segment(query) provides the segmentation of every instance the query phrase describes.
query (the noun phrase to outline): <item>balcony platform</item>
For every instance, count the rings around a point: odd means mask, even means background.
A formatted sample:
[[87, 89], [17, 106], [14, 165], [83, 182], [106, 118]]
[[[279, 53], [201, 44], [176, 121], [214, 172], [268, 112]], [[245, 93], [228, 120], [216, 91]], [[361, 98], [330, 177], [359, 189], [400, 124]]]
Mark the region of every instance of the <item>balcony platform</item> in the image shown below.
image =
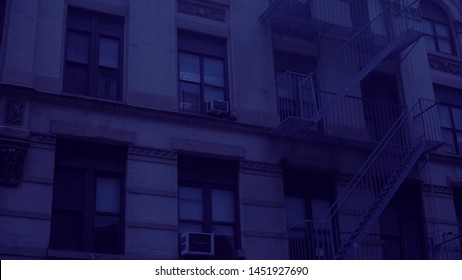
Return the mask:
[[303, 39], [311, 38], [317, 34], [322, 33], [341, 38], [347, 39], [354, 35], [359, 30], [343, 24], [337, 24], [317, 18], [311, 6], [313, 5], [312, 1], [290, 0], [274, 0], [260, 17], [261, 21], [270, 25], [276, 34], [280, 34], [287, 35]]

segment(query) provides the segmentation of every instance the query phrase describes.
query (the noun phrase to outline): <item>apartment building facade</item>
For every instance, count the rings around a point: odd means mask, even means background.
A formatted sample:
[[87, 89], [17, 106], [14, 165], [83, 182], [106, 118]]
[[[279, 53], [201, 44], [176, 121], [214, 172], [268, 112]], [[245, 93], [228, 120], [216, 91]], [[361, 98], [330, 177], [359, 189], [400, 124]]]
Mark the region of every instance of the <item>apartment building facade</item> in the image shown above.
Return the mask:
[[462, 2], [454, 0], [393, 1], [389, 0], [305, 0], [5, 0], [1, 2], [0, 98], [0, 255], [2, 259], [357, 259], [461, 259], [462, 209]]

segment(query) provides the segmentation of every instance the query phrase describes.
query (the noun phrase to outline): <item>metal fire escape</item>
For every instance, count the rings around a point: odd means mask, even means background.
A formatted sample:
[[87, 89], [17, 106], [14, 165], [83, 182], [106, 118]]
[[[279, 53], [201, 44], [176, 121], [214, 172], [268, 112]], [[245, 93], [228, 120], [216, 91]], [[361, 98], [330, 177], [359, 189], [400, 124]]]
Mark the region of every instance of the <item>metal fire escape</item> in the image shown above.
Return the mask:
[[[364, 109], [365, 100], [350, 95], [363, 79], [383, 61], [393, 56], [397, 57], [422, 36], [420, 29], [421, 20], [418, 0], [390, 0], [382, 1], [382, 9], [373, 15], [368, 23], [357, 28], [343, 15], [352, 13], [348, 1], [324, 0], [274, 0], [261, 17], [262, 21], [270, 25], [274, 32], [296, 36], [307, 39], [319, 37], [329, 43], [329, 36], [344, 40], [339, 48], [328, 55], [321, 56], [319, 67], [308, 75], [286, 72], [275, 81], [270, 89], [277, 97], [278, 112], [281, 118], [281, 124], [272, 131], [281, 143], [285, 138], [302, 138], [310, 133], [316, 125], [338, 121], [347, 126], [352, 124], [347, 121], [350, 116]], [[425, 153], [438, 146], [440, 137], [435, 102], [420, 99], [412, 106], [395, 115], [376, 145], [373, 151], [352, 179], [342, 190], [322, 221], [304, 221], [302, 226], [294, 227], [295, 233], [289, 229], [289, 240], [292, 233], [299, 242], [301, 232], [308, 233], [311, 237], [303, 239], [303, 254], [299, 254], [294, 258], [303, 258], [338, 259], [351, 258], [411, 170], [420, 157]], [[362, 214], [361, 218], [349, 222], [350, 231], [346, 234], [338, 234], [339, 223], [337, 216], [355, 206]], [[332, 133], [326, 128], [325, 134]]]

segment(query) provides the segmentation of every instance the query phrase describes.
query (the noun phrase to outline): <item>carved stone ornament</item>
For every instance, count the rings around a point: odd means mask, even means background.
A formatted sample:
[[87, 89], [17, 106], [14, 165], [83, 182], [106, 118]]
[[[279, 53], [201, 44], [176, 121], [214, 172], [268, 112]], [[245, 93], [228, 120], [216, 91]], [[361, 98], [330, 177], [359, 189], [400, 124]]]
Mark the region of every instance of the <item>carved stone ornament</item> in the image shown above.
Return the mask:
[[176, 160], [177, 158], [177, 153], [173, 151], [157, 149], [135, 146], [130, 146], [129, 148], [129, 152], [130, 154], [144, 156], [156, 158], [163, 158], [167, 159]]
[[204, 4], [200, 4], [192, 1], [182, 0], [178, 0], [178, 12], [191, 15], [209, 19], [212, 20], [224, 22], [226, 21], [226, 11], [227, 10], [209, 6]]
[[7, 123], [21, 125], [23, 122], [24, 102], [15, 100], [8, 99], [6, 105], [6, 111], [5, 122]]
[[10, 141], [0, 140], [0, 186], [12, 187], [16, 187], [20, 182], [22, 178], [24, 166], [24, 161], [26, 157], [27, 151], [27, 144], [23, 143], [16, 142]]
[[445, 59], [433, 57], [429, 57], [429, 63], [431, 68], [439, 71], [451, 74], [456, 75], [462, 76], [462, 64]]

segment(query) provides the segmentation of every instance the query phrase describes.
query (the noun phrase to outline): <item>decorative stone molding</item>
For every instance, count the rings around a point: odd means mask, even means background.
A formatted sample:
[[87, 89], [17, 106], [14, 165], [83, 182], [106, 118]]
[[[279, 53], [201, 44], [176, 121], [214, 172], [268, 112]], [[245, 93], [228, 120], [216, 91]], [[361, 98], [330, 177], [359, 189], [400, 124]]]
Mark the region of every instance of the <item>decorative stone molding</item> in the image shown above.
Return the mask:
[[0, 140], [0, 186], [12, 187], [16, 187], [20, 182], [22, 178], [23, 174], [24, 165], [24, 161], [26, 157], [28, 144], [21, 142], [10, 141], [4, 140]]
[[51, 135], [34, 133], [31, 133], [29, 140], [32, 142], [36, 142], [48, 144], [55, 144], [56, 142], [56, 137]]
[[241, 161], [241, 169], [247, 169], [259, 171], [275, 173], [281, 173], [282, 171], [282, 167], [278, 165], [260, 162], [252, 161]]
[[157, 149], [135, 146], [130, 146], [129, 149], [129, 154], [156, 158], [162, 158], [172, 160], [176, 160], [177, 158], [177, 153], [173, 151]]
[[431, 55], [428, 56], [430, 67], [433, 69], [443, 72], [455, 75], [462, 76], [462, 62], [457, 61]]
[[426, 185], [422, 185], [421, 188], [422, 192], [433, 192], [441, 194], [452, 194], [453, 190], [452, 188], [445, 186], [433, 186], [425, 184]]
[[10, 124], [21, 125], [23, 122], [24, 111], [25, 105], [24, 101], [21, 101], [12, 99], [8, 99], [6, 102], [6, 109], [5, 122]]
[[178, 12], [191, 15], [208, 19], [216, 21], [226, 22], [226, 10], [219, 8], [210, 6], [205, 3], [198, 3], [194, 1], [182, 0], [177, 1], [178, 7]]

